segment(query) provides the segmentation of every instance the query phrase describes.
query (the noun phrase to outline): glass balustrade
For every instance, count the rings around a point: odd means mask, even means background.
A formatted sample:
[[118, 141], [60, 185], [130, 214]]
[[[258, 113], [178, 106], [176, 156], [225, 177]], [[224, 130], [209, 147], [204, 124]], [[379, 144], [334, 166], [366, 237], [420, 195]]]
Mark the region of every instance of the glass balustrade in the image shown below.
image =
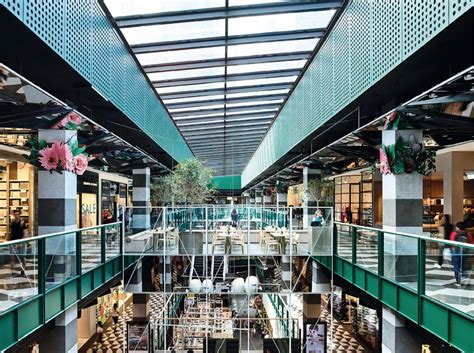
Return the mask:
[[0, 243], [0, 313], [5, 312], [29, 300], [56, 288], [88, 271], [96, 268], [107, 261], [121, 255], [120, 251], [122, 223], [119, 222], [105, 225], [46, 235], [30, 237], [22, 240]]

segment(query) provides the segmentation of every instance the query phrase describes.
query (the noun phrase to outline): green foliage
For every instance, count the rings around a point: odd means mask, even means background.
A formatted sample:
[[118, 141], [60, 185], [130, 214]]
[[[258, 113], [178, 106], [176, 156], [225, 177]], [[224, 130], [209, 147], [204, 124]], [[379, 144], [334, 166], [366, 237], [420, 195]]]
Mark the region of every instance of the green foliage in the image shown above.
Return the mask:
[[39, 140], [39, 139], [35, 137], [28, 139], [28, 144], [29, 144], [31, 148], [30, 150], [30, 154], [26, 156], [26, 158], [30, 164], [31, 164], [38, 167], [40, 165], [39, 162], [39, 151], [47, 147], [47, 141], [43, 139]]
[[88, 156], [88, 154], [84, 152], [87, 146], [79, 147], [77, 140], [74, 141], [69, 143], [69, 146], [71, 153], [74, 155], [72, 156], [76, 156], [82, 153], [83, 154], [87, 156]]
[[172, 174], [168, 174], [159, 178], [152, 182], [151, 187], [151, 201], [153, 205], [158, 205], [160, 204], [164, 206], [172, 203], [174, 199], [173, 188], [173, 179]]
[[200, 160], [194, 158], [185, 160], [178, 165], [172, 173], [172, 183], [175, 202], [182, 202], [185, 204], [202, 204], [213, 195], [214, 189], [210, 186], [212, 179], [212, 173], [211, 169], [203, 166]]
[[311, 199], [315, 201], [318, 208], [321, 201], [327, 205], [332, 204], [334, 196], [335, 188], [334, 180], [325, 179], [324, 177], [319, 179], [313, 179], [308, 182], [308, 193]]

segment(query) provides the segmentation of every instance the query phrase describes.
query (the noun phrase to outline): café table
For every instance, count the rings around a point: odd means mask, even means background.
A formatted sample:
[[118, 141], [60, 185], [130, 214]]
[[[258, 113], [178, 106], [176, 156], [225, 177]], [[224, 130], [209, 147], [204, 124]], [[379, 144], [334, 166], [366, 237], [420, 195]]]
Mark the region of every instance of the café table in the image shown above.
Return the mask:
[[285, 254], [286, 252], [286, 239], [289, 239], [289, 233], [287, 232], [271, 232], [270, 235], [274, 238], [280, 242], [282, 254]]

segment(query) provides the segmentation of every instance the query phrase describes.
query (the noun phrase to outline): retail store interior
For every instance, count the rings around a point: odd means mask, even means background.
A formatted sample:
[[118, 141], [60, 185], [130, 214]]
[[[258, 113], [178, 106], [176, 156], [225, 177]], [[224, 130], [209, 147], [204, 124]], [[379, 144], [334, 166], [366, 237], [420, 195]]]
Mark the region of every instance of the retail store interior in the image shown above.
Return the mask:
[[0, 0], [0, 135], [0, 353], [337, 353], [474, 353], [474, 220], [474, 5], [473, 1], [259, 0], [58, 0], [52, 1]]

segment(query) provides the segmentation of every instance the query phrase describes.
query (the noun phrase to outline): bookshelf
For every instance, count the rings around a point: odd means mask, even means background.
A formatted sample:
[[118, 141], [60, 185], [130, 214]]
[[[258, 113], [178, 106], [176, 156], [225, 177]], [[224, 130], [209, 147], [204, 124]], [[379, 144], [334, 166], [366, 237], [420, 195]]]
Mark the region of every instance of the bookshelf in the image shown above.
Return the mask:
[[34, 207], [33, 203], [34, 197], [34, 167], [28, 164], [20, 162], [10, 162], [5, 160], [0, 162], [0, 238], [0, 242], [5, 241], [10, 231], [11, 213], [18, 208], [21, 210], [21, 217], [27, 224], [29, 233], [33, 235], [34, 213]]

